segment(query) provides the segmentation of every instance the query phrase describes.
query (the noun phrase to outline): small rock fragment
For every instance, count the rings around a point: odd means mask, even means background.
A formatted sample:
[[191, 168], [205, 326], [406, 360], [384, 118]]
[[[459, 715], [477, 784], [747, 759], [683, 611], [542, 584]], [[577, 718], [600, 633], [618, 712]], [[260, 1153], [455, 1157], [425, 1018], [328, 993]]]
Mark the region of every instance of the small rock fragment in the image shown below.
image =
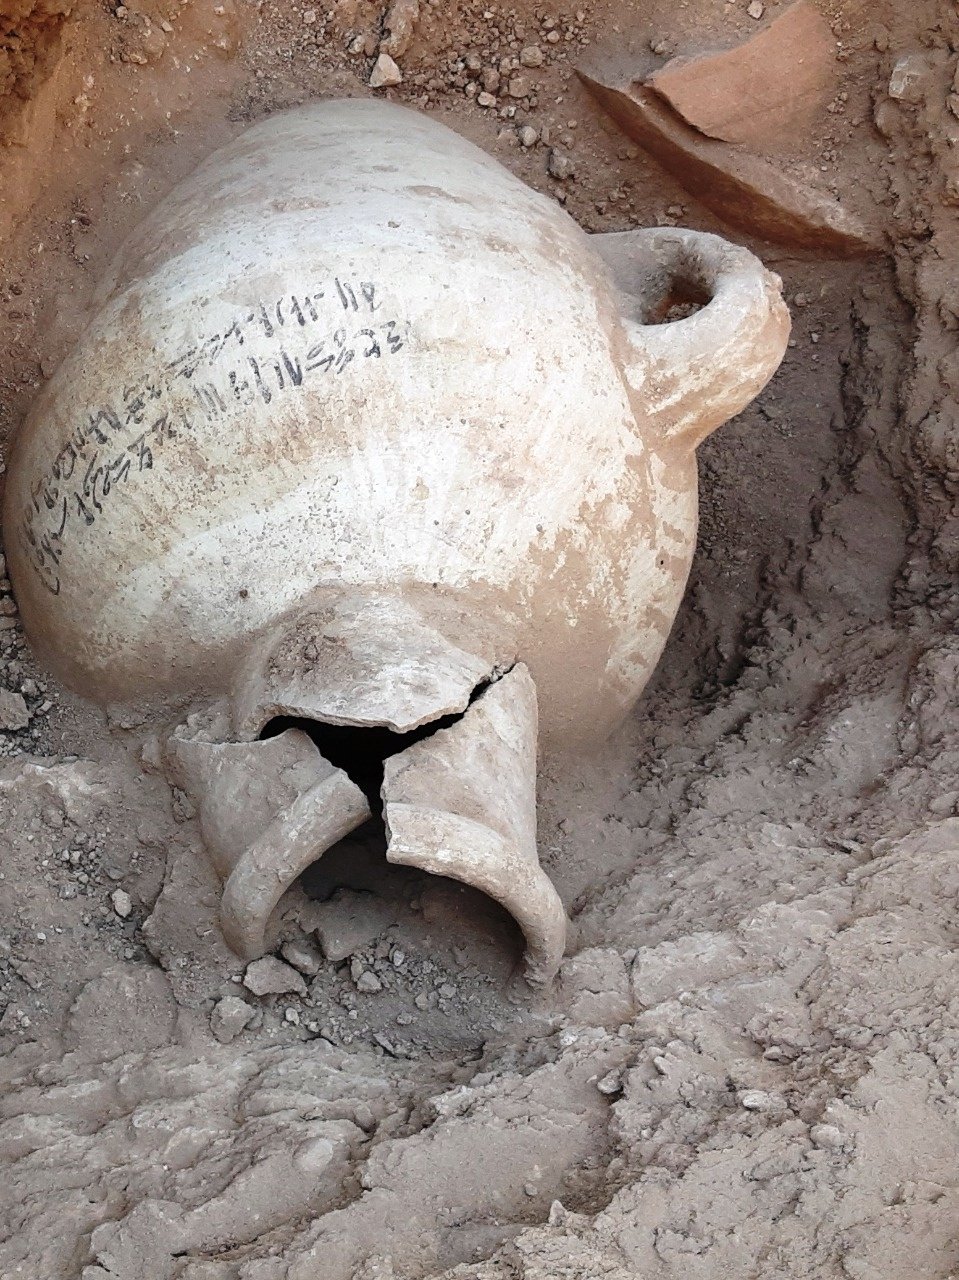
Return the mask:
[[531, 126], [527, 125], [520, 128], [518, 132], [518, 137], [521, 145], [524, 149], [528, 149], [535, 145], [539, 136], [537, 130]]
[[121, 889], [116, 889], [110, 895], [112, 904], [116, 915], [122, 919], [127, 919], [132, 913], [133, 905], [131, 897], [128, 893]]
[[247, 967], [242, 984], [257, 996], [293, 992], [300, 995], [305, 995], [307, 991], [306, 985], [301, 975], [297, 971], [274, 956], [265, 956], [253, 962]]
[[528, 97], [532, 91], [532, 87], [529, 78], [521, 75], [515, 75], [510, 78], [507, 91], [509, 96], [516, 99]]
[[225, 1044], [231, 1043], [249, 1024], [255, 1013], [254, 1008], [238, 997], [227, 996], [217, 1002], [211, 1014], [210, 1023], [212, 1033], [219, 1042]]
[[548, 159], [547, 168], [550, 175], [559, 180], [564, 181], [572, 177], [575, 171], [573, 159], [569, 154], [557, 148], [551, 148]]
[[0, 689], [0, 730], [16, 731], [26, 728], [30, 722], [30, 713], [23, 697], [19, 694], [6, 689]]
[[400, 57], [406, 52], [411, 42], [420, 9], [419, 0], [393, 0], [384, 19], [384, 30], [386, 34], [380, 46], [380, 51], [392, 59]]
[[531, 45], [523, 48], [520, 53], [520, 61], [523, 66], [529, 68], [537, 68], [542, 66], [544, 62], [544, 54], [538, 45]]
[[358, 958], [354, 957], [350, 965], [351, 976], [358, 991], [365, 994], [371, 994], [382, 990], [382, 983], [372, 971], [368, 970]]
[[369, 84], [373, 89], [396, 86], [401, 83], [403, 78], [400, 69], [392, 57], [385, 53], [381, 53], [378, 57], [370, 77]]
[[741, 1106], [748, 1110], [761, 1112], [776, 1111], [782, 1109], [783, 1101], [779, 1096], [762, 1090], [746, 1090], [739, 1094], [738, 1100]]
[[319, 949], [311, 940], [304, 938], [285, 942], [281, 948], [281, 955], [285, 961], [304, 974], [312, 976], [319, 972], [323, 961], [323, 956]]
[[930, 72], [930, 65], [920, 53], [900, 56], [894, 65], [889, 82], [888, 92], [890, 97], [898, 101], [916, 103], [920, 100], [922, 82]]
[[765, 7], [761, 0], [752, 0], [748, 6], [747, 11], [748, 15], [754, 20], [758, 20], [762, 18], [765, 11]]
[[605, 1096], [615, 1096], [623, 1091], [623, 1086], [621, 1072], [615, 1068], [609, 1072], [600, 1079], [597, 1083], [597, 1088], [599, 1092]]
[[495, 107], [496, 103], [496, 98], [491, 93], [483, 91], [478, 94], [476, 100], [478, 105], [485, 108]]

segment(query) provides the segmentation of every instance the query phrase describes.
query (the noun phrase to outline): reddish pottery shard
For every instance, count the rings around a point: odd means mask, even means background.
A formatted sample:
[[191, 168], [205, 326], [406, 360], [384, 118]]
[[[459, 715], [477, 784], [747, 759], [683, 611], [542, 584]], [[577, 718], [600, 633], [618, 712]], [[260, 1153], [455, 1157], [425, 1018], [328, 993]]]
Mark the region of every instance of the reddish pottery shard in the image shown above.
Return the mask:
[[646, 79], [646, 85], [660, 95], [687, 123], [709, 137], [766, 150], [784, 135], [803, 127], [828, 101], [836, 88], [836, 43], [825, 20], [808, 0], [798, 0], [753, 37], [734, 48], [675, 57]]

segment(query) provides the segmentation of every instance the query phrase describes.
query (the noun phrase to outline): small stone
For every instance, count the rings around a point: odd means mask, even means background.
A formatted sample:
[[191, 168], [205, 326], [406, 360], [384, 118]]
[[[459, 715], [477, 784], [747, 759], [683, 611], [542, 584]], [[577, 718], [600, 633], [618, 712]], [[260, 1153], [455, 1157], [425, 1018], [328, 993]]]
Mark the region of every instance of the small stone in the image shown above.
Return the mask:
[[394, 58], [401, 57], [409, 48], [419, 16], [420, 5], [419, 0], [392, 0], [383, 22], [385, 37], [380, 46], [381, 52]]
[[421, 1010], [427, 1010], [429, 1003], [429, 998], [426, 992], [420, 992], [414, 999], [414, 1004]]
[[531, 68], [537, 68], [542, 66], [544, 62], [544, 56], [542, 51], [538, 45], [532, 45], [523, 48], [520, 53], [520, 62], [524, 67]]
[[457, 991], [456, 987], [449, 983], [442, 983], [438, 990], [440, 997], [444, 999], [450, 999], [457, 995]]
[[14, 731], [26, 728], [30, 722], [30, 713], [23, 697], [19, 694], [9, 690], [0, 688], [0, 730], [7, 730]]
[[478, 94], [476, 100], [478, 105], [485, 108], [490, 108], [496, 106], [496, 98], [489, 92], [483, 91]]
[[550, 175], [558, 180], [565, 181], [572, 177], [575, 171], [573, 159], [569, 154], [557, 148], [551, 148], [548, 159], [547, 168]]
[[518, 132], [518, 137], [521, 145], [524, 149], [528, 149], [535, 145], [539, 136], [537, 130], [531, 126], [527, 125], [520, 128]]
[[615, 1096], [623, 1091], [623, 1086], [621, 1074], [619, 1070], [614, 1069], [609, 1072], [600, 1079], [597, 1083], [597, 1088], [599, 1092], [605, 1096]]
[[779, 1110], [782, 1106], [782, 1101], [777, 1095], [761, 1090], [749, 1090], [741, 1092], [738, 1099], [741, 1106], [750, 1111], [765, 1112]]
[[358, 34], [350, 41], [347, 47], [347, 52], [352, 55], [357, 56], [365, 53], [366, 37], [362, 34]]
[[116, 889], [110, 895], [113, 908], [117, 916], [123, 919], [127, 919], [131, 914], [133, 909], [133, 905], [131, 897], [128, 893], [121, 889]]
[[532, 88], [529, 78], [521, 75], [515, 75], [510, 78], [507, 91], [509, 96], [516, 99], [524, 98], [530, 95]]
[[483, 89], [492, 94], [498, 93], [501, 83], [501, 74], [496, 68], [490, 67], [482, 71], [481, 82]]
[[761, 0], [752, 0], [748, 6], [747, 11], [748, 16], [754, 20], [758, 20], [762, 18], [765, 11], [765, 7]]
[[922, 83], [929, 73], [929, 65], [921, 54], [906, 54], [897, 59], [891, 74], [888, 90], [889, 96], [895, 100], [916, 103], [920, 100]]
[[364, 970], [354, 982], [358, 991], [364, 994], [372, 994], [382, 990], [382, 983], [371, 970]]
[[406, 957], [404, 952], [399, 947], [394, 947], [390, 953], [390, 960], [394, 967], [401, 968], [405, 963]]
[[312, 8], [307, 8], [302, 15], [302, 20], [304, 25], [314, 25], [317, 20], [317, 11]]
[[318, 947], [311, 941], [307, 939], [299, 939], [286, 942], [281, 948], [281, 957], [301, 973], [312, 976], [319, 972], [324, 958]]
[[284, 1018], [287, 1023], [298, 1026], [300, 1023], [300, 1014], [294, 1007], [290, 1006], [285, 1009], [284, 1014]]
[[814, 1125], [810, 1130], [810, 1137], [815, 1146], [825, 1149], [838, 1149], [842, 1147], [844, 1140], [842, 1132], [836, 1126], [829, 1124]]
[[395, 86], [400, 84], [403, 78], [400, 69], [392, 57], [385, 53], [380, 53], [377, 59], [370, 77], [369, 86], [374, 89]]
[[212, 1033], [219, 1042], [226, 1044], [230, 1043], [244, 1030], [254, 1016], [255, 1009], [237, 996], [227, 996], [217, 1002], [211, 1014], [210, 1023]]
[[251, 963], [246, 969], [242, 984], [257, 996], [293, 992], [300, 995], [306, 995], [307, 991], [306, 985], [302, 977], [297, 971], [274, 956], [265, 956]]

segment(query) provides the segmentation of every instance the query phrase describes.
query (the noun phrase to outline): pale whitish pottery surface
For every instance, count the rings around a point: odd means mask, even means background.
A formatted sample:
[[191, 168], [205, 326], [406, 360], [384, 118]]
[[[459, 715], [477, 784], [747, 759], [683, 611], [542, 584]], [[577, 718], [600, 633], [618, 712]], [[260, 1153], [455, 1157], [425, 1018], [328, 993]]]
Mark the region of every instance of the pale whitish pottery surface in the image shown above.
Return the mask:
[[[789, 327], [777, 283], [752, 256], [713, 237], [672, 230], [587, 237], [563, 211], [437, 122], [381, 102], [322, 103], [272, 117], [217, 153], [167, 198], [122, 249], [83, 340], [41, 394], [21, 434], [10, 472], [5, 516], [11, 573], [28, 633], [51, 666], [75, 688], [105, 703], [171, 697], [182, 703], [224, 692], [254, 640], [284, 616], [372, 598], [382, 619], [411, 610], [487, 669], [522, 659], [537, 683], [544, 732], [605, 733], [640, 692], [657, 660], [681, 598], [696, 536], [695, 442], [754, 395], [779, 363]], [[638, 324], [665, 271], [697, 277], [714, 299], [689, 320], [658, 326]]]

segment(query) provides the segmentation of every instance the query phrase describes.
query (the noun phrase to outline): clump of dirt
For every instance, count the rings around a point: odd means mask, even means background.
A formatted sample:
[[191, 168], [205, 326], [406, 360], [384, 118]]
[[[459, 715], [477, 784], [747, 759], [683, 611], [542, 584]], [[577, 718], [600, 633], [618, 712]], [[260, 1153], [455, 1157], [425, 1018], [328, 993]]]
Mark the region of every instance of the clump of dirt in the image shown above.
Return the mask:
[[[783, 280], [795, 327], [783, 368], [755, 404], [701, 448], [701, 541], [686, 601], [655, 679], [624, 730], [595, 757], [552, 755], [541, 763], [540, 853], [572, 916], [572, 944], [554, 990], [519, 1000], [507, 979], [518, 941], [489, 905], [446, 883], [387, 871], [370, 847], [317, 871], [291, 911], [275, 966], [249, 974], [225, 948], [216, 926], [219, 887], [204, 857], [191, 802], [149, 771], [151, 724], [105, 720], [35, 666], [0, 571], [0, 1040], [2, 1058], [0, 1274], [25, 1280], [522, 1280], [759, 1275], [866, 1279], [950, 1276], [956, 1269], [957, 896], [959, 892], [959, 594], [956, 148], [959, 27], [950, 4], [820, 0], [837, 45], [838, 93], [780, 161], [843, 197], [854, 189], [872, 211], [888, 251], [851, 263], [750, 243]], [[677, 222], [732, 235], [603, 114], [575, 76], [579, 58], [632, 42], [659, 58], [742, 39], [786, 4], [671, 4], [422, 3], [408, 7], [408, 43], [395, 39], [402, 16], [377, 0], [146, 3], [8, 12], [0, 42], [0, 109], [19, 142], [1, 151], [0, 438], [6, 442], [74, 337], [117, 242], [204, 155], [263, 113], [322, 96], [377, 93], [435, 113], [564, 206], [588, 231]], [[385, 38], [401, 81], [369, 89]]]

